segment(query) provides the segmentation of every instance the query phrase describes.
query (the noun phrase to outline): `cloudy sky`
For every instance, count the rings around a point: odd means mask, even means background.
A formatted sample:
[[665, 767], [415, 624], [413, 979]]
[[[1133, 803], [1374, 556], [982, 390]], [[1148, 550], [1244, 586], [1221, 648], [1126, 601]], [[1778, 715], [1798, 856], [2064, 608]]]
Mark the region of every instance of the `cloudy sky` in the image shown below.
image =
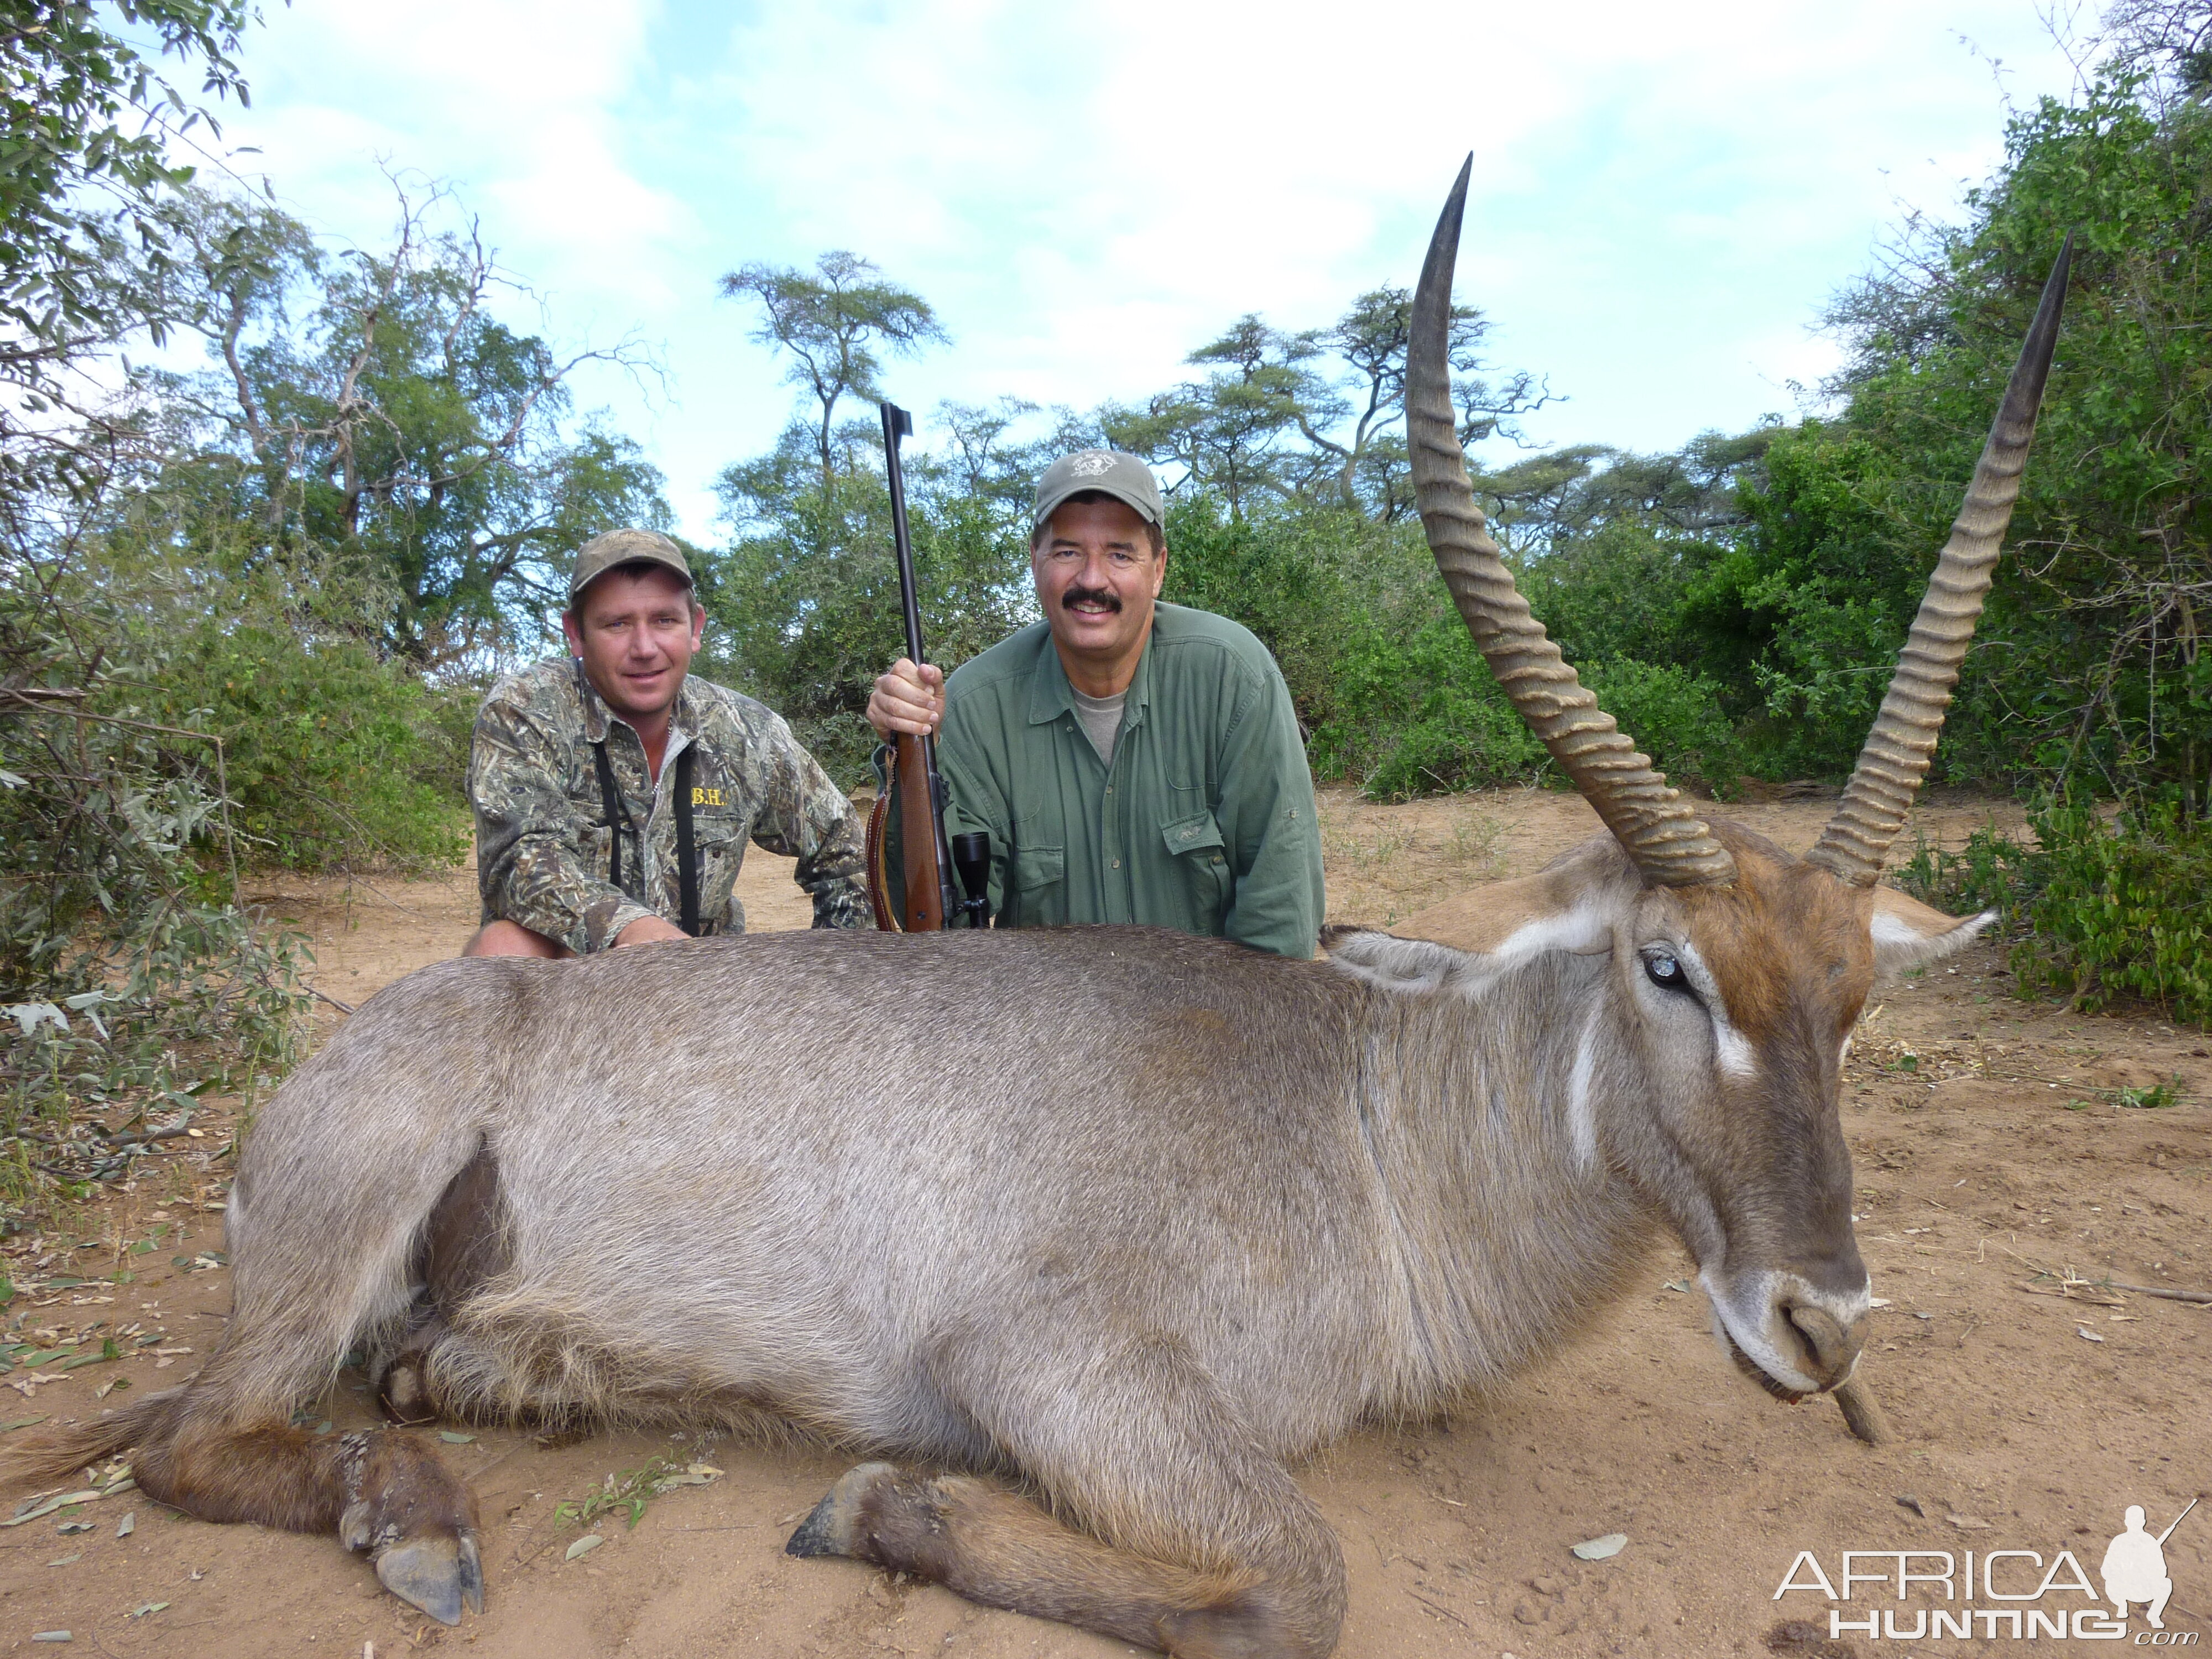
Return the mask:
[[766, 6], [686, 0], [291, 0], [247, 41], [254, 109], [225, 128], [241, 173], [267, 175], [280, 200], [335, 240], [376, 244], [393, 219], [386, 167], [448, 183], [544, 306], [515, 316], [570, 344], [650, 341], [670, 369], [665, 392], [609, 374], [579, 388], [648, 447], [688, 532], [714, 536], [714, 473], [771, 442], [793, 404], [744, 307], [716, 297], [716, 277], [750, 259], [804, 264], [830, 247], [859, 251], [936, 306], [955, 343], [892, 368], [891, 393], [924, 415], [941, 398], [979, 402], [1004, 392], [1084, 408], [1171, 384], [1184, 355], [1246, 310], [1289, 328], [1326, 324], [1362, 289], [1411, 282], [1441, 197], [1468, 149], [1477, 156], [1459, 291], [1494, 319], [1493, 356], [1542, 373], [1565, 398], [1531, 423], [1536, 438], [1656, 448], [1794, 408], [1788, 382], [1815, 380], [1834, 359], [1812, 324], [1908, 204], [1945, 213], [1998, 159], [2006, 110], [2073, 83], [2031, 0], [1857, 0], [1856, 4], [1436, 4], [1435, 0], [1005, 3], [992, 0], [812, 0]]

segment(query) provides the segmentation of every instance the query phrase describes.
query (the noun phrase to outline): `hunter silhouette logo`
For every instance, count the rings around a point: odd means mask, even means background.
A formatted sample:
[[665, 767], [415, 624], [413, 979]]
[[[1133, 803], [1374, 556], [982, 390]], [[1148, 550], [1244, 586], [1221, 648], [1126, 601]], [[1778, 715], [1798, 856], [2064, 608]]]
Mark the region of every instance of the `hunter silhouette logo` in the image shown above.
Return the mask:
[[[2063, 1547], [2047, 1560], [2041, 1551], [2015, 1547], [1958, 1553], [1940, 1549], [1847, 1550], [1832, 1577], [1814, 1551], [1800, 1551], [1773, 1594], [1778, 1602], [1794, 1593], [1816, 1595], [1829, 1602], [1828, 1634], [1832, 1641], [1854, 1634], [1875, 1642], [1911, 1643], [1931, 1639], [2122, 1641], [2142, 1648], [2196, 1648], [2201, 1632], [2168, 1630], [2163, 1618], [2174, 1591], [2163, 1547], [2198, 1502], [2192, 1498], [2161, 1533], [2149, 1533], [2144, 1508], [2130, 1504], [2124, 1512], [2124, 1530], [2112, 1538], [2098, 1566], [2101, 1597], [2084, 1561]], [[2130, 1632], [2130, 1607], [2141, 1607], [2148, 1628]]]
[[1078, 477], [1096, 477], [1111, 471], [1115, 464], [1115, 455], [1109, 451], [1093, 450], [1081, 453], [1071, 458], [1068, 467], [1070, 473]]
[[2194, 1498], [2165, 1531], [2154, 1537], [2145, 1530], [2146, 1512], [2141, 1505], [2130, 1505], [2124, 1513], [2124, 1531], [2112, 1540], [2100, 1568], [2106, 1595], [2123, 1620], [2128, 1618], [2130, 1602], [2147, 1602], [2146, 1620], [2154, 1632], [2165, 1629], [2162, 1615], [2174, 1588], [2166, 1568], [2162, 1546], [2197, 1502]]

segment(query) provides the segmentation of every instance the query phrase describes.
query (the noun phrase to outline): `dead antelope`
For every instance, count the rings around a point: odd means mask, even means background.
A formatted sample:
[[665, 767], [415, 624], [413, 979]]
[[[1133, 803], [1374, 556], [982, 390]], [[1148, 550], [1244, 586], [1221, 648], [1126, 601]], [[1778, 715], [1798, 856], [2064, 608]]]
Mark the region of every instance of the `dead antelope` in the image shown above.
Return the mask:
[[250, 1138], [229, 1205], [235, 1307], [223, 1344], [187, 1383], [52, 1440], [36, 1462], [54, 1471], [129, 1449], [143, 1490], [197, 1516], [335, 1533], [398, 1595], [447, 1622], [483, 1598], [473, 1498], [419, 1441], [393, 1431], [317, 1438], [287, 1422], [365, 1344], [387, 1410], [403, 1420], [784, 1422], [906, 1461], [860, 1465], [839, 1481], [787, 1546], [927, 1576], [972, 1597], [1185, 1656], [1328, 1654], [1346, 1594], [1340, 1546], [1285, 1465], [1364, 1420], [1433, 1412], [1553, 1350], [1635, 1277], [1648, 1247], [1670, 1231], [1695, 1255], [1723, 1340], [1771, 1391], [1833, 1391], [1851, 1377], [1869, 1301], [1836, 1100], [1844, 1048], [1875, 975], [1954, 950], [1987, 919], [1955, 922], [1875, 884], [1928, 759], [2016, 489], [2066, 283], [2063, 255], [1894, 684], [1838, 815], [1805, 859], [1692, 811], [1594, 705], [1521, 601], [1475, 507], [1455, 439], [1444, 350], [1465, 171], [1437, 228], [1418, 295], [1407, 403], [1420, 507], [1445, 580], [1495, 672], [1612, 833], [1460, 908], [1459, 947], [1366, 933], [1336, 938], [1329, 961], [1292, 962], [1153, 931], [738, 937], [619, 951], [574, 963], [476, 959], [432, 967], [378, 994], [271, 1100]]

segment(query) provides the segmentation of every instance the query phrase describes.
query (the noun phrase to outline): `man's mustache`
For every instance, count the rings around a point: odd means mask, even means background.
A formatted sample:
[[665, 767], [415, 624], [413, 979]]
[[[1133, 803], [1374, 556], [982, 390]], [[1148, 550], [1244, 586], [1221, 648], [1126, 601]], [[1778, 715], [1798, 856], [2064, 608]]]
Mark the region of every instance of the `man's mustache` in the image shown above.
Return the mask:
[[1124, 608], [1118, 596], [1109, 590], [1071, 587], [1063, 593], [1060, 602], [1064, 609], [1069, 609], [1082, 602], [1089, 601], [1101, 604], [1115, 613]]

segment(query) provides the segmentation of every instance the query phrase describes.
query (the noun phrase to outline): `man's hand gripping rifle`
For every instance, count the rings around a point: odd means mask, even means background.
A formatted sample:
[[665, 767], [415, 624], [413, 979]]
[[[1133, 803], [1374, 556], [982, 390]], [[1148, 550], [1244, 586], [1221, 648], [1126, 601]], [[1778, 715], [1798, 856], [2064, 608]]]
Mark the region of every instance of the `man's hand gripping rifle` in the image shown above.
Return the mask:
[[[945, 790], [937, 767], [933, 735], [896, 734], [887, 766], [884, 790], [870, 814], [866, 865], [876, 927], [882, 931], [936, 931], [950, 926], [988, 927], [990, 917], [988, 891], [990, 862], [989, 836], [979, 832], [947, 838], [944, 819]], [[908, 658], [918, 666], [925, 663], [899, 445], [913, 431], [909, 412], [885, 401], [880, 404]], [[904, 898], [903, 918], [894, 911], [889, 890], [886, 851], [890, 816], [895, 799], [899, 817]], [[957, 867], [966, 900], [955, 899], [951, 872]]]

